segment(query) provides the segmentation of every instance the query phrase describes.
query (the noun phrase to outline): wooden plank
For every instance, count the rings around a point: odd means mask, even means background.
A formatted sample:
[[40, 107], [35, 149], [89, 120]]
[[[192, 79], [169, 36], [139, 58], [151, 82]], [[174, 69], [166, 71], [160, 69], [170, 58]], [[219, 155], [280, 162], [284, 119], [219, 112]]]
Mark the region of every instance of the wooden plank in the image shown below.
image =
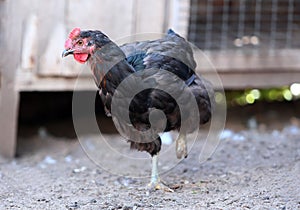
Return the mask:
[[73, 1], [68, 1], [69, 3], [67, 7], [67, 19], [66, 19], [68, 31], [75, 27], [80, 27], [83, 29], [95, 29], [100, 30], [106, 34], [113, 39], [118, 39], [122, 37], [132, 35], [133, 11], [133, 0], [119, 1], [121, 0], [88, 0], [90, 1], [82, 0], [71, 0]]
[[[15, 88], [15, 78], [16, 70], [19, 64], [18, 63], [20, 60], [20, 50], [21, 42], [20, 35], [22, 31], [21, 28], [21, 21], [17, 18], [14, 19], [23, 13], [16, 8], [17, 4], [21, 9], [23, 4], [19, 1], [15, 0], [16, 1], [5, 1], [1, 3], [1, 19], [4, 19], [5, 24], [3, 26], [5, 33], [2, 37], [5, 42], [5, 54], [3, 54], [5, 63], [1, 63], [1, 77], [0, 100], [0, 131], [1, 135], [0, 140], [0, 154], [6, 157], [11, 158], [15, 155], [16, 143], [17, 122], [18, 110], [19, 95]], [[9, 14], [15, 14], [15, 12], [18, 16], [9, 16]]]
[[135, 3], [135, 16], [133, 17], [135, 20], [135, 24], [133, 33], [165, 33], [164, 25], [165, 11], [166, 0], [154, 0], [150, 1], [146, 0], [136, 0]]
[[23, 82], [19, 81], [17, 84], [16, 89], [19, 91], [72, 91], [76, 90], [85, 91], [93, 91], [97, 90], [97, 88], [92, 77], [93, 76], [87, 77], [79, 77], [81, 78], [73, 77], [51, 77], [49, 76], [45, 77], [41, 77], [34, 75], [32, 75], [30, 80], [24, 81]]
[[264, 71], [281, 72], [287, 69], [291, 71], [300, 71], [300, 49], [283, 49], [272, 52], [266, 51], [267, 52], [259, 51], [249, 51], [235, 50], [219, 51], [215, 51], [205, 52], [208, 57], [219, 72], [226, 72], [231, 71], [244, 73], [249, 71], [256, 72]]
[[66, 23], [66, 9], [67, 5], [66, 1], [56, 0], [53, 0], [45, 2], [39, 4], [37, 11], [39, 23], [43, 23], [38, 25], [39, 31], [38, 39], [39, 53], [39, 64], [37, 73], [41, 76], [76, 76], [80, 70], [80, 66], [75, 64], [74, 62], [69, 59], [61, 59], [61, 53], [64, 48], [64, 44], [68, 33]]
[[17, 129], [18, 110], [19, 100], [19, 93], [14, 89], [13, 85], [13, 81], [8, 81], [4, 79], [3, 79], [2, 83], [2, 87], [0, 91], [0, 101], [1, 99], [0, 108], [0, 131], [1, 135], [0, 140], [0, 155], [4, 156], [5, 157], [10, 158], [14, 157], [16, 149]]

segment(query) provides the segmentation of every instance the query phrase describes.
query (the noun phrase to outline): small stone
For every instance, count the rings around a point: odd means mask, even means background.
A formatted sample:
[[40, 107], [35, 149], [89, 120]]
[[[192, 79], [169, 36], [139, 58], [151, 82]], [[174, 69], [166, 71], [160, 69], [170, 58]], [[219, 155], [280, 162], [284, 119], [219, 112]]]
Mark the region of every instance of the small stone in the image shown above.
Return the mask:
[[247, 124], [248, 128], [252, 130], [257, 129], [258, 125], [257, 127], [257, 121], [255, 117], [251, 117], [247, 122]]
[[118, 178], [115, 182], [115, 184], [119, 184], [124, 186], [127, 187], [136, 183], [136, 180], [135, 180], [131, 178], [123, 177]]
[[49, 137], [49, 135], [47, 129], [44, 127], [40, 127], [38, 130], [38, 134], [41, 139], [47, 139], [45, 138]]
[[221, 178], [225, 178], [227, 175], [228, 174], [223, 174], [219, 177]]
[[43, 161], [45, 163], [50, 165], [55, 164], [56, 164], [57, 161], [53, 158], [50, 156], [46, 156]]
[[132, 210], [134, 208], [130, 206], [123, 206], [123, 208], [121, 209], [126, 210]]
[[85, 166], [81, 166], [83, 167], [75, 169], [72, 171], [75, 173], [79, 173], [85, 171], [87, 168]]
[[69, 155], [64, 158], [65, 162], [69, 163], [72, 162], [73, 159], [71, 155]]
[[198, 169], [200, 168], [194, 167], [190, 170], [192, 170], [192, 172], [196, 172], [200, 170]]

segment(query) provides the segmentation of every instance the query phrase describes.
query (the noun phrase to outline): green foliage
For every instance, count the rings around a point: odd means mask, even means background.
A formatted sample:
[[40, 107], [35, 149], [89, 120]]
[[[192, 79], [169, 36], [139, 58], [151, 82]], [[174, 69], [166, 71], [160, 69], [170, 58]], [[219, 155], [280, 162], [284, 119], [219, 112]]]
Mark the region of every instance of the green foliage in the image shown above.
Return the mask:
[[290, 86], [286, 86], [278, 88], [264, 89], [250, 89], [235, 91], [226, 91], [226, 98], [228, 106], [234, 106], [238, 105], [242, 106], [255, 103], [257, 101], [265, 101], [269, 102], [276, 101], [290, 101], [300, 99], [300, 84], [296, 83], [295, 83]]

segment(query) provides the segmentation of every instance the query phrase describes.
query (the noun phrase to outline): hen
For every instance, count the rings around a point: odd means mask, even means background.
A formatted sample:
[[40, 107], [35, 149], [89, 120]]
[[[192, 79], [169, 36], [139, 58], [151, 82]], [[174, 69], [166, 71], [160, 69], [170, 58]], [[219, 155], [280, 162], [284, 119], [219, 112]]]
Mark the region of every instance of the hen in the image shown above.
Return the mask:
[[[136, 42], [118, 46], [100, 31], [94, 30], [82, 31], [78, 28], [74, 28], [65, 43], [65, 49], [62, 56], [73, 55], [76, 61], [83, 63], [88, 62], [90, 66], [107, 115], [112, 115], [116, 126], [120, 132], [125, 133], [132, 149], [148, 152], [152, 157], [152, 169], [150, 187], [156, 189], [167, 188], [160, 181], [157, 168], [158, 154], [161, 149], [161, 140], [158, 133], [173, 130], [181, 130], [176, 142], [176, 150], [177, 158], [187, 157], [186, 135], [196, 129], [199, 125], [207, 122], [211, 119], [213, 101], [210, 101], [214, 90], [209, 82], [195, 74], [196, 64], [194, 60], [192, 50], [188, 42], [170, 29], [163, 38], [151, 41]], [[187, 104], [193, 100], [197, 110], [193, 110], [193, 106]], [[198, 121], [194, 121], [195, 111], [199, 113]], [[162, 118], [161, 111], [165, 112]]]

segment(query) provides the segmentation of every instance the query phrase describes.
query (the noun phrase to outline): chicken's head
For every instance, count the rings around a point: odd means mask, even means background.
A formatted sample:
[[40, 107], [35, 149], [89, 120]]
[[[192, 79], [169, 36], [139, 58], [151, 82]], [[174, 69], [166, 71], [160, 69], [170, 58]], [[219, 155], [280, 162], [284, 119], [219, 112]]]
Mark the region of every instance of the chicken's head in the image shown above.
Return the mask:
[[106, 35], [99, 31], [81, 31], [80, 28], [74, 28], [70, 33], [65, 43], [65, 49], [62, 54], [62, 57], [65, 57], [71, 54], [73, 54], [75, 60], [81, 63], [85, 63], [94, 53], [97, 48], [101, 48], [102, 46], [110, 41]]

